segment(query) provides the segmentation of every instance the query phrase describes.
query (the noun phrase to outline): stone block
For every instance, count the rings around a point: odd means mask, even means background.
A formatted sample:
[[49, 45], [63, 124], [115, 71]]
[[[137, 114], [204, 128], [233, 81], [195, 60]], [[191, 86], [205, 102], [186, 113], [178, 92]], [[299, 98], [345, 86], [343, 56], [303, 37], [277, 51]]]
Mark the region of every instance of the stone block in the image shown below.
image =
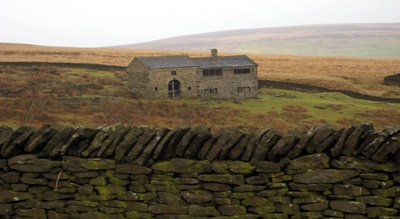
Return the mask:
[[265, 173], [269, 173], [280, 172], [281, 170], [281, 168], [279, 164], [277, 163], [266, 161], [259, 161], [256, 165], [256, 171], [258, 172]]
[[92, 158], [83, 158], [68, 156], [64, 156], [63, 159], [63, 169], [64, 169], [71, 172], [81, 172], [93, 170], [102, 170], [115, 169], [115, 161], [113, 160], [108, 159]]
[[288, 158], [293, 159], [299, 157], [310, 143], [313, 137], [319, 128], [320, 127], [312, 127], [310, 131], [301, 137], [295, 146], [293, 146], [291, 150], [288, 153]]
[[203, 216], [214, 217], [219, 216], [221, 215], [219, 211], [213, 206], [206, 206], [194, 205], [190, 205], [188, 209], [190, 217], [191, 216]]
[[368, 165], [370, 162], [370, 161], [357, 157], [356, 157], [341, 156], [337, 159], [332, 160], [331, 165], [333, 167], [339, 169], [350, 169], [368, 171], [372, 171], [372, 169], [368, 167]]
[[40, 219], [47, 219], [46, 213], [44, 209], [16, 209], [16, 215], [20, 217], [24, 217]]
[[184, 215], [188, 214], [188, 206], [178, 206], [172, 205], [158, 204], [154, 204], [149, 206], [149, 212], [153, 214], [171, 214]]
[[66, 204], [65, 201], [60, 200], [56, 200], [54, 201], [38, 202], [36, 202], [35, 207], [35, 208], [40, 209], [55, 209], [64, 208], [65, 204]]
[[322, 211], [329, 208], [329, 201], [323, 200], [323, 201], [315, 203], [302, 205], [301, 208], [302, 210], [309, 211]]
[[370, 159], [373, 154], [377, 151], [386, 140], [398, 132], [399, 131], [395, 128], [391, 127], [387, 128], [385, 128], [385, 129], [378, 133], [378, 135], [372, 142], [365, 146], [365, 148], [361, 151], [362, 155], [368, 159]]
[[261, 215], [265, 214], [266, 216], [273, 212], [276, 212], [276, 210], [275, 206], [261, 206], [259, 207], [248, 207], [248, 212], [255, 213], [259, 214], [257, 215]]
[[73, 133], [73, 129], [69, 127], [61, 127], [53, 136], [49, 141], [38, 154], [39, 157], [48, 157], [50, 156], [52, 152], [56, 154], [58, 154], [61, 152], [59, 151], [55, 151], [53, 152], [53, 150], [57, 149], [61, 149], [61, 147], [56, 147], [59, 146], [63, 145], [66, 143]]
[[399, 190], [400, 192], [400, 187], [390, 187], [392, 188], [383, 189], [379, 189], [373, 190], [371, 191], [373, 195], [377, 196], [386, 197], [397, 197], [397, 195], [396, 195]]
[[211, 191], [218, 192], [226, 192], [231, 191], [231, 185], [222, 183], [203, 183], [202, 185], [204, 189]]
[[282, 213], [290, 215], [295, 215], [300, 213], [300, 209], [299, 205], [295, 204], [275, 204], [276, 213], [277, 212]]
[[366, 179], [373, 180], [386, 181], [390, 179], [391, 178], [390, 175], [389, 175], [385, 173], [376, 173], [372, 172], [370, 173], [361, 173], [360, 176], [361, 178]]
[[268, 156], [268, 160], [275, 162], [279, 162], [280, 159], [285, 156], [288, 155], [289, 152], [299, 140], [296, 136], [294, 136], [289, 135], [281, 138], [277, 142], [271, 149], [268, 153], [267, 158]]
[[205, 190], [187, 190], [189, 191], [185, 191], [181, 192], [182, 197], [189, 203], [192, 204], [197, 204], [202, 203], [209, 202], [213, 199], [213, 195], [209, 192]]
[[45, 159], [40, 159], [34, 154], [29, 154], [25, 155], [21, 155], [13, 157], [9, 159], [8, 160], [8, 164], [11, 169], [17, 170], [23, 172], [49, 172], [54, 168], [59, 167], [62, 165], [61, 161], [56, 161]]
[[327, 154], [323, 153], [315, 153], [317, 154], [308, 155], [296, 158], [296, 159], [291, 160], [286, 170], [287, 174], [292, 174], [303, 173], [309, 170], [324, 169], [326, 169], [330, 167], [329, 162], [330, 162], [330, 158]]
[[289, 185], [290, 189], [295, 191], [312, 192], [321, 192], [329, 190], [332, 188], [332, 184], [313, 184], [315, 183], [310, 184], [306, 184], [296, 183], [290, 182]]
[[[221, 214], [221, 215], [228, 216], [245, 215], [247, 212], [246, 208], [242, 206], [236, 205], [221, 205], [217, 207], [219, 208], [218, 209]], [[271, 207], [270, 205], [269, 207]]]
[[[183, 158], [185, 154], [187, 152], [187, 156], [189, 159], [189, 157], [193, 157], [197, 153], [200, 148], [201, 145], [197, 142], [197, 144], [192, 146], [193, 140], [201, 134], [205, 138], [200, 141], [204, 143], [210, 136], [211, 135], [209, 127], [203, 125], [199, 125], [191, 129], [184, 135], [183, 136], [179, 142], [179, 144], [177, 144], [175, 152], [175, 156]], [[188, 152], [187, 151], [188, 148], [191, 148]]]
[[249, 176], [251, 177], [246, 177], [245, 180], [246, 184], [255, 185], [261, 185], [265, 183], [265, 179], [263, 177], [259, 176]]
[[274, 197], [268, 197], [268, 200], [274, 203], [289, 204], [291, 203], [291, 198], [286, 196], [278, 196]]
[[231, 159], [232, 160], [238, 160], [244, 152], [246, 148], [250, 143], [252, 139], [253, 137], [254, 139], [254, 134], [248, 134], [242, 138], [237, 144], [233, 146], [229, 152], [228, 151], [227, 157]]
[[309, 219], [324, 218], [322, 214], [322, 212], [318, 211], [316, 212], [303, 212], [298, 214], [291, 217], [291, 219], [302, 219], [307, 218]]
[[95, 190], [100, 194], [98, 195], [104, 196], [120, 194], [122, 194], [126, 192], [126, 188], [122, 186], [112, 185], [114, 184], [109, 184], [105, 186], [95, 186]]
[[338, 195], [345, 195], [357, 197], [358, 196], [369, 195], [370, 193], [370, 191], [364, 187], [351, 185], [348, 184], [344, 185], [339, 184], [335, 184], [333, 187], [333, 194]]
[[267, 199], [262, 197], [253, 196], [243, 200], [242, 201], [243, 206], [250, 207], [258, 207], [270, 205], [271, 207], [274, 203]]
[[25, 184], [11, 184], [11, 190], [17, 192], [24, 192], [28, 190], [29, 185]]
[[148, 165], [153, 163], [155, 161], [151, 159], [151, 158], [156, 147], [168, 133], [171, 130], [167, 128], [162, 128], [157, 130], [156, 135], [148, 144], [149, 145], [145, 146], [140, 154], [133, 162], [134, 163], [136, 163], [140, 165], [144, 165], [146, 164]]
[[257, 196], [266, 197], [284, 196], [286, 195], [289, 189], [287, 188], [283, 188], [285, 189], [281, 189], [267, 190], [261, 191], [257, 193]]
[[29, 139], [34, 135], [34, 129], [30, 127], [26, 127], [24, 126], [19, 128], [14, 132], [12, 134], [7, 140], [9, 141], [5, 143], [4, 143], [1, 149], [0, 153], [3, 158], [7, 158], [15, 156], [23, 153], [25, 145], [29, 143]]
[[343, 181], [354, 177], [360, 175], [359, 171], [351, 170], [342, 170], [330, 169], [326, 169], [324, 170], [311, 170], [305, 173], [295, 175], [293, 179], [293, 182], [304, 183], [335, 183]]
[[20, 182], [20, 178], [21, 174], [20, 172], [13, 171], [9, 171], [11, 172], [3, 173], [0, 175], [0, 180], [4, 183], [13, 184], [18, 183]]
[[5, 218], [6, 218], [11, 215], [15, 213], [14, 210], [13, 204], [0, 204], [0, 217]]
[[98, 177], [90, 179], [89, 183], [90, 185], [99, 186], [103, 186], [107, 185], [107, 179], [105, 177], [101, 176], [99, 177]]
[[157, 194], [156, 192], [138, 193], [130, 191], [124, 193], [118, 194], [116, 196], [118, 200], [127, 201], [145, 201], [147, 202], [156, 198], [157, 198]]
[[236, 141], [236, 142], [240, 140], [236, 134], [233, 130], [223, 130], [222, 132], [216, 140], [211, 146], [206, 154], [205, 159], [211, 161], [217, 158], [218, 158], [220, 152], [225, 144], [227, 144], [231, 141]]
[[203, 175], [199, 175], [198, 178], [200, 181], [209, 182], [223, 183], [236, 185], [240, 185], [244, 184], [244, 176], [242, 175], [238, 175], [220, 174], [201, 174]]
[[252, 157], [257, 147], [264, 135], [272, 129], [273, 128], [267, 128], [259, 131], [255, 134], [252, 135], [252, 137], [248, 143], [245, 147], [243, 152], [240, 158], [240, 160], [248, 162]]
[[211, 172], [211, 164], [209, 161], [205, 160], [200, 161], [194, 160], [175, 158], [168, 161], [161, 161], [154, 164], [150, 167], [155, 171], [166, 172], [187, 173], [207, 173]]
[[342, 211], [338, 211], [330, 209], [325, 209], [327, 210], [323, 210], [322, 214], [327, 217], [339, 218], [343, 218], [344, 217], [344, 213]]
[[368, 207], [367, 210], [367, 214], [369, 218], [379, 217], [384, 216], [388, 216], [395, 215], [398, 211], [397, 209], [381, 207]]
[[99, 203], [103, 206], [104, 206], [112, 208], [121, 208], [126, 210], [129, 211], [145, 212], [148, 210], [148, 204], [142, 202], [128, 201], [110, 200], [108, 201], [102, 201]]
[[343, 151], [342, 154], [346, 156], [354, 156], [355, 153], [357, 148], [362, 142], [364, 140], [363, 136], [365, 132], [366, 133], [373, 130], [373, 125], [369, 124], [361, 124], [356, 127], [355, 128], [349, 136], [344, 145]]
[[347, 140], [353, 131], [354, 131], [355, 127], [353, 126], [344, 131], [339, 138], [335, 145], [330, 151], [331, 158], [336, 158], [342, 155], [342, 151], [344, 147]]
[[[271, 129], [266, 132], [258, 142], [250, 161], [252, 164], [256, 164], [261, 161], [266, 160], [268, 154], [275, 145], [279, 141], [282, 136], [279, 133], [279, 132], [273, 129]], [[271, 156], [271, 157], [275, 157], [275, 151]], [[284, 142], [283, 145], [281, 146], [284, 146]]]
[[151, 141], [155, 138], [157, 134], [157, 130], [155, 129], [148, 129], [141, 135], [140, 135], [138, 140], [134, 146], [131, 149], [124, 159], [128, 164], [136, 159], [137, 159], [144, 149], [144, 148], [148, 146]]
[[175, 205], [185, 205], [185, 202], [182, 197], [181, 194], [177, 193], [163, 192], [158, 192], [159, 202], [160, 204]]
[[344, 212], [346, 213], [357, 214], [366, 214], [366, 207], [365, 203], [354, 201], [340, 201], [332, 200], [334, 201], [330, 201], [330, 205], [331, 209]]
[[115, 152], [114, 159], [118, 161], [122, 161], [122, 160], [129, 152], [134, 145], [138, 142], [139, 138], [144, 132], [145, 131], [144, 128], [140, 127], [139, 128], [133, 127], [132, 127], [126, 135], [120, 144], [116, 146]]
[[116, 173], [123, 174], [130, 174], [134, 175], [143, 174], [149, 174], [153, 171], [150, 168], [143, 166], [135, 164], [125, 163], [127, 164], [117, 164], [115, 167]]
[[240, 199], [240, 200], [255, 196], [255, 192], [233, 192], [230, 197], [236, 199]]
[[267, 188], [266, 187], [266, 186], [247, 185], [242, 185], [234, 187], [234, 191], [237, 192], [254, 192], [261, 191]]
[[5, 190], [0, 190], [0, 204], [4, 203], [13, 202], [18, 202], [32, 199], [33, 197], [33, 195], [29, 193], [23, 192], [17, 192]]
[[63, 156], [65, 155], [78, 156], [80, 157], [82, 152], [90, 145], [93, 139], [100, 130], [101, 129], [92, 129], [85, 127], [79, 127], [74, 130], [73, 129], [73, 133], [66, 143], [58, 145], [51, 151], [50, 156], [52, 157], [56, 157], [61, 155]]

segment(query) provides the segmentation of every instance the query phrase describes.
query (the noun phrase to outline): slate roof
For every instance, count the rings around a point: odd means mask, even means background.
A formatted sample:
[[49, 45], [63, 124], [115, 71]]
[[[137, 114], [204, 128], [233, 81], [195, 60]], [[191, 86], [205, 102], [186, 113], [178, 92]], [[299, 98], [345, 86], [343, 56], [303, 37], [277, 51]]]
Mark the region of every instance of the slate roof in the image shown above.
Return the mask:
[[244, 55], [240, 55], [242, 56], [221, 56], [214, 58], [210, 57], [198, 58], [192, 58], [199, 64], [197, 65], [201, 68], [209, 68], [228, 67], [237, 67], [250, 66], [254, 66], [258, 65], [251, 60], [251, 59]]
[[188, 56], [182, 56], [184, 55], [180, 56], [168, 56], [148, 57], [137, 57], [145, 66], [151, 69], [169, 68], [188, 67], [195, 67], [199, 65]]
[[251, 59], [244, 55], [238, 56], [219, 56], [215, 58], [210, 57], [192, 58], [188, 56], [183, 55], [179, 56], [174, 56], [140, 57], [136, 58], [143, 63], [147, 67], [151, 69], [175, 68], [188, 67], [212, 68], [233, 67], [255, 66], [258, 65], [251, 60]]

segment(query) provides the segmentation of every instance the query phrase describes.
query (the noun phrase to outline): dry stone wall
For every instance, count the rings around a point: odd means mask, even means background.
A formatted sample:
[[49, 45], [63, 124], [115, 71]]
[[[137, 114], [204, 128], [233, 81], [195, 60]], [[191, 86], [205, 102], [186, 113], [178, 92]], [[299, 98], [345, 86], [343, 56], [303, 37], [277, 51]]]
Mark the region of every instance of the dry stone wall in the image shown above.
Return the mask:
[[392, 127], [376, 132], [370, 124], [362, 124], [344, 129], [336, 130], [328, 126], [315, 127], [310, 130], [297, 129], [283, 135], [271, 127], [253, 134], [236, 129], [226, 129], [214, 134], [205, 126], [151, 129], [152, 128], [117, 125], [92, 129], [83, 127], [73, 128], [60, 125], [45, 125], [38, 129], [23, 127], [16, 129], [0, 125], [0, 218], [47, 218], [51, 219], [66, 218], [156, 218], [160, 219], [211, 218], [350, 218], [399, 218], [400, 196], [399, 173], [400, 149], [400, 130]]

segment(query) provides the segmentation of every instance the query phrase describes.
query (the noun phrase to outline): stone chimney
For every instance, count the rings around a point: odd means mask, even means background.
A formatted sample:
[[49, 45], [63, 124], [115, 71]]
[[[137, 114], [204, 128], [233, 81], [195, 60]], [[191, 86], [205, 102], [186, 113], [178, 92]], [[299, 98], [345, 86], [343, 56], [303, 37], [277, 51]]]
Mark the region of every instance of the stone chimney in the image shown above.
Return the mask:
[[213, 58], [217, 58], [218, 56], [218, 50], [216, 49], [211, 49], [211, 57]]

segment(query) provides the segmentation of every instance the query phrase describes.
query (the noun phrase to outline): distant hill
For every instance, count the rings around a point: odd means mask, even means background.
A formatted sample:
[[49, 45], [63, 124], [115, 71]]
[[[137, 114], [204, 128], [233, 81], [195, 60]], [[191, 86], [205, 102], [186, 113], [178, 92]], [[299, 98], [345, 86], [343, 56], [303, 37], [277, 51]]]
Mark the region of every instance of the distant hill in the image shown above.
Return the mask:
[[374, 57], [387, 57], [400, 58], [400, 23], [388, 23], [384, 24], [348, 24], [326, 25], [315, 25], [284, 27], [234, 30], [182, 36], [143, 43], [115, 46], [111, 48], [129, 48], [140, 49], [173, 50], [208, 51], [212, 48], [217, 48], [221, 51], [228, 52], [296, 55], [333, 56]]

